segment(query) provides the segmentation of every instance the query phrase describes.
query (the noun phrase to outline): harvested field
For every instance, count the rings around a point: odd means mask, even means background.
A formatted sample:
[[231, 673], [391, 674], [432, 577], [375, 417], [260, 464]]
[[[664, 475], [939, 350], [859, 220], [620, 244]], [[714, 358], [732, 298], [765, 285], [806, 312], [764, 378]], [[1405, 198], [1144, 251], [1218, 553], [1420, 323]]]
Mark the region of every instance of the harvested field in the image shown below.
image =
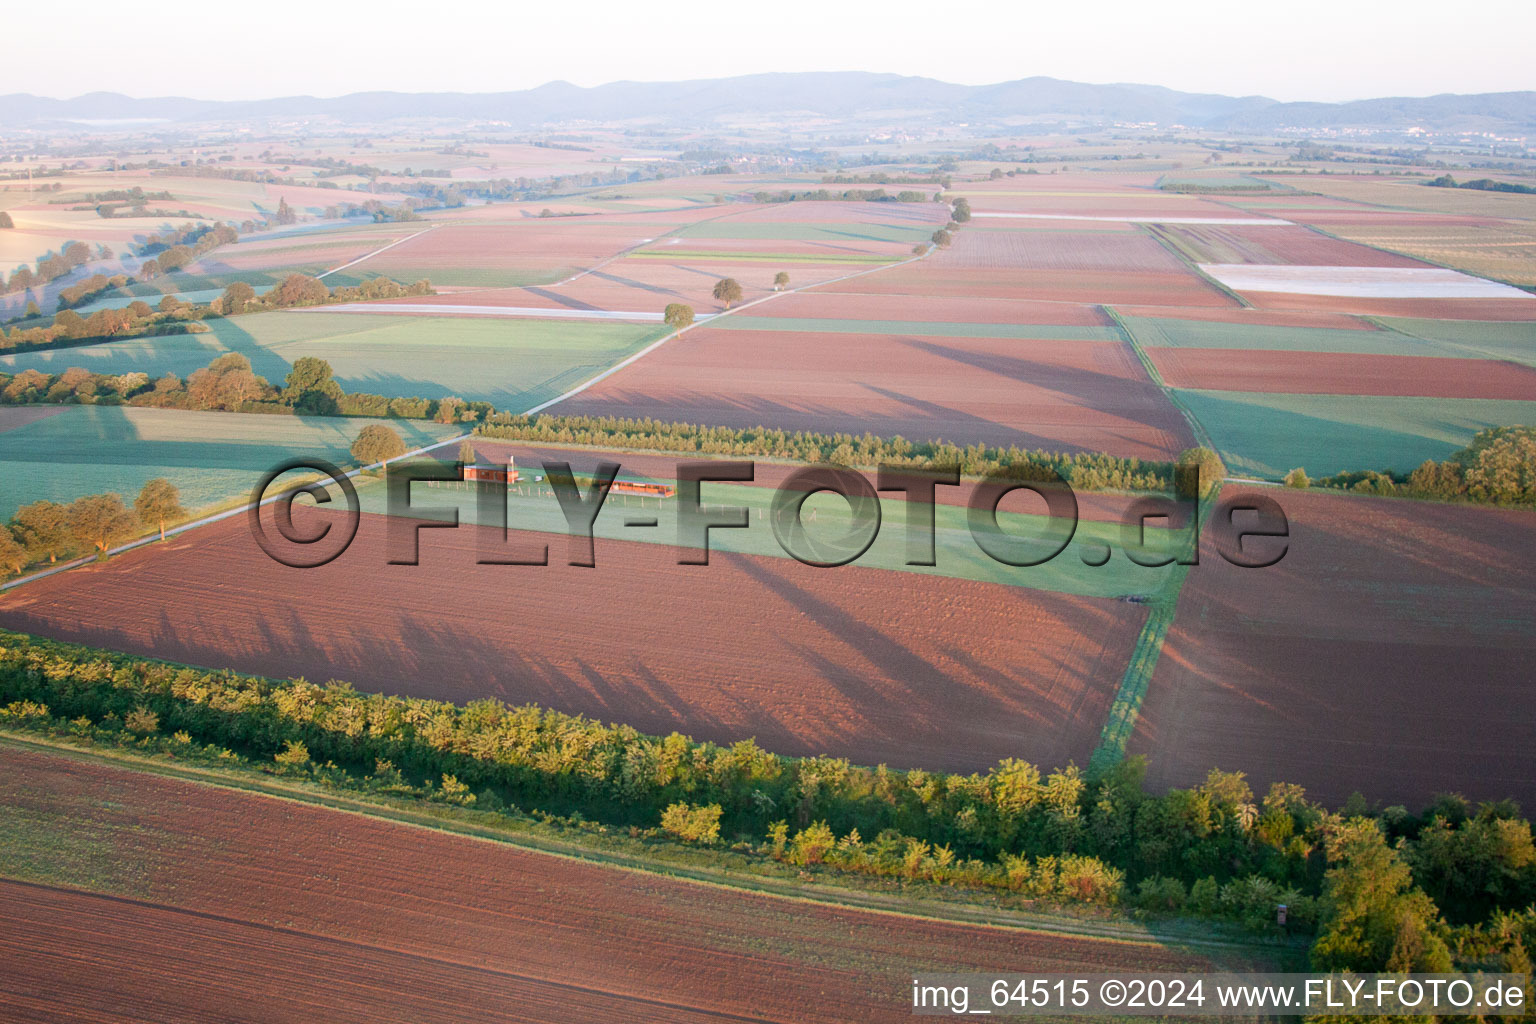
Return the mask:
[[1474, 225], [1406, 224], [1336, 227], [1336, 233], [1363, 243], [1408, 254], [1446, 266], [1519, 285], [1536, 286], [1536, 224], [1517, 220]]
[[1467, 444], [1478, 431], [1488, 427], [1536, 422], [1536, 402], [1484, 399], [1360, 396], [1343, 403], [1334, 395], [1264, 394], [1251, 392], [1184, 390], [1177, 395], [1209, 432], [1228, 466], [1242, 473], [1278, 480], [1292, 467], [1303, 466], [1312, 477], [1365, 469], [1411, 471], [1427, 459], [1445, 460]]
[[1149, 459], [1168, 459], [1190, 445], [1187, 425], [1123, 343], [858, 334], [816, 335], [777, 331], [720, 330], [709, 326], [693, 330], [552, 410], [562, 414], [606, 414], [739, 427], [764, 425], [788, 429], [859, 433], [1058, 450], [1088, 450]]
[[1536, 401], [1536, 368], [1492, 360], [1419, 356], [1240, 349], [1161, 348], [1149, 350], [1149, 355], [1170, 387], [1280, 393], [1405, 396]]
[[[358, 1022], [483, 1021], [794, 1021], [907, 1020], [913, 970], [1210, 970], [1209, 958], [1146, 942], [1114, 942], [921, 920], [779, 899], [601, 866], [335, 811], [7, 747], [0, 751], [0, 802], [7, 818], [28, 820], [28, 831], [0, 840], [0, 867], [46, 865], [45, 877], [0, 883], [0, 1016], [12, 1021], [153, 1022], [218, 1019]], [[129, 861], [141, 869], [133, 891], [98, 894], [57, 887], [80, 883], [61, 865], [60, 849], [79, 859]]]
[[1200, 565], [1190, 571], [1130, 749], [1147, 755], [1156, 786], [1194, 785], [1212, 766], [1247, 772], [1259, 793], [1275, 780], [1298, 783], [1335, 806], [1357, 790], [1371, 800], [1420, 808], [1438, 792], [1457, 791], [1474, 800], [1514, 797], [1528, 807], [1536, 798], [1536, 707], [1530, 699], [1536, 608], [1536, 550], [1529, 512], [1269, 489], [1262, 493], [1279, 501], [1290, 520], [1290, 551], [1278, 565], [1262, 569], [1237, 569], [1221, 559], [1207, 541]]
[[1424, 267], [1420, 261], [1344, 241], [1298, 226], [1270, 227], [1247, 227], [1168, 225], [1154, 228], [1166, 241], [1198, 264], [1251, 264], [1356, 267]]
[[[294, 571], [271, 560], [258, 548], [244, 520], [221, 522], [99, 565], [28, 584], [0, 601], [0, 626], [183, 662], [275, 676], [349, 680], [362, 689], [462, 701], [488, 697], [592, 715], [659, 734], [676, 730], [721, 743], [755, 736], [764, 747], [784, 753], [844, 756], [862, 763], [970, 771], [1014, 755], [1044, 764], [1083, 763], [1094, 746], [1146, 611], [1136, 604], [855, 566], [823, 571], [787, 559], [713, 553], [709, 566], [678, 566], [676, 550], [661, 544], [600, 540], [596, 568], [568, 567], [557, 543], [550, 566], [478, 566], [478, 528], [422, 532], [420, 566], [387, 565], [384, 517], [365, 515], [357, 539], [342, 557], [322, 568]], [[550, 535], [513, 533], [512, 550], [526, 551], [550, 543]]]

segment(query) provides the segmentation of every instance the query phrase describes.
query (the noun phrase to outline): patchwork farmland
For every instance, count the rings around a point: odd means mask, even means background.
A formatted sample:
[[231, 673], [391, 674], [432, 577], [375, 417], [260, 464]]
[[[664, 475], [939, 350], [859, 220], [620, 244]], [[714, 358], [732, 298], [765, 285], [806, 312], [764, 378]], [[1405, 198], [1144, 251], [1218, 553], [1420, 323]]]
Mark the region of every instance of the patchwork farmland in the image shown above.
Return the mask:
[[[207, 140], [175, 118], [156, 130], [49, 127], [75, 149], [30, 133], [0, 160], [0, 255], [19, 265], [0, 286], [0, 767], [0, 1018], [101, 1022], [219, 1016], [288, 1020], [893, 1020], [911, 1015], [911, 979], [926, 971], [1208, 971], [1219, 965], [1353, 970], [1517, 967], [1536, 939], [1530, 679], [1536, 450], [1536, 196], [1536, 159], [1505, 138], [1315, 141], [1211, 128], [1075, 127], [950, 110], [940, 132], [765, 113], [690, 122], [586, 118], [516, 128], [511, 107], [465, 123], [245, 125]], [[782, 490], [807, 465], [831, 463], [876, 486], [882, 465], [942, 471], [931, 509], [888, 486], [859, 519], [843, 497]], [[680, 462], [753, 462], [752, 477], [703, 484], [709, 564], [681, 564], [691, 500]], [[335, 464], [349, 479], [247, 512], [258, 478], [293, 457]], [[358, 501], [357, 536], [321, 566], [295, 569], [257, 543], [252, 522], [306, 550], [349, 537], [346, 490]], [[1230, 539], [1268, 501], [1286, 514], [1285, 557], [1260, 569], [1235, 564], [1277, 538]], [[802, 563], [783, 538], [857, 541], [873, 516], [879, 531], [848, 565]], [[1342, 909], [1354, 882], [1383, 900], [1371, 947]], [[411, 450], [413, 464], [465, 475], [390, 494]], [[1073, 485], [1076, 521], [1026, 487], [1059, 478]], [[608, 462], [621, 467], [600, 503], [591, 490]]]

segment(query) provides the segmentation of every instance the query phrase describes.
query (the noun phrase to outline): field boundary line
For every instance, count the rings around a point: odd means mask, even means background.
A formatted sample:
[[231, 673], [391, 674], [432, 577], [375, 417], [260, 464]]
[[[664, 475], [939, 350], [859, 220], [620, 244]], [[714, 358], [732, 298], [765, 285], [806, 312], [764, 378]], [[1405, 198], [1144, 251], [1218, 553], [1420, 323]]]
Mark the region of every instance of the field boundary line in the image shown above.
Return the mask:
[[[165, 539], [248, 512], [253, 508], [271, 504], [293, 493], [302, 485], [314, 482], [314, 478], [308, 478], [254, 504], [247, 499], [230, 508], [165, 530]], [[85, 555], [67, 562], [51, 566], [47, 569], [11, 580], [0, 584], [0, 594], [21, 585], [101, 560], [102, 555]], [[415, 457], [456, 442], [467, 440], [476, 436], [470, 432], [414, 449], [388, 460], [384, 460], [344, 472], [341, 478], [350, 479], [383, 466], [386, 462]], [[156, 531], [108, 549], [103, 555], [109, 558], [160, 541], [160, 534]]]
[[1231, 288], [1204, 271], [1188, 252], [1164, 232], [1157, 229], [1157, 225], [1138, 225], [1162, 247], [1199, 278], [1238, 303], [1239, 308], [1249, 309], [1254, 308], [1253, 304]]
[[[1237, 936], [1212, 938], [1206, 933], [1172, 933], [1162, 936], [1133, 921], [1121, 919], [1085, 920], [972, 904], [940, 902], [915, 907], [913, 899], [841, 888], [831, 883], [818, 883], [814, 888], [798, 882], [766, 876], [738, 876], [726, 869], [667, 864], [624, 852], [599, 850], [571, 841], [490, 827], [459, 819], [449, 805], [433, 805], [428, 809], [406, 808], [274, 778], [255, 778], [205, 767], [159, 761], [130, 751], [79, 746], [7, 727], [0, 727], [0, 745], [174, 779], [181, 782], [315, 807], [329, 811], [511, 848], [529, 853], [631, 873], [780, 900], [944, 924], [1076, 938], [1113, 944], [1164, 947], [1174, 945], [1255, 953], [1282, 951], [1286, 946]], [[512, 820], [528, 827], [537, 823]]]
[[1177, 390], [1168, 384], [1129, 326], [1111, 305], [1103, 304], [1098, 307], [1115, 323], [1124, 334], [1133, 351], [1142, 364], [1152, 382], [1157, 385], [1188, 423], [1197, 442], [1214, 452], [1218, 451], [1215, 444], [1203, 425], [1177, 394]]
[[316, 280], [321, 280], [330, 275], [356, 265], [374, 257], [396, 246], [403, 244], [432, 230], [439, 225], [433, 224], [428, 227], [397, 240], [353, 260], [316, 275]]
[[[827, 286], [870, 274], [910, 264], [925, 259], [936, 247], [930, 244], [922, 253], [899, 261], [858, 271], [823, 281], [771, 293], [713, 315], [707, 323], [713, 324], [720, 319], [783, 296], [795, 294], [807, 289]], [[581, 393], [610, 376], [631, 365], [669, 341], [704, 323], [695, 322], [666, 335], [611, 367], [604, 370], [561, 395], [535, 406], [521, 415], [534, 415]]]
[[[1128, 743], [1135, 730], [1140, 711], [1159, 661], [1167, 634], [1177, 615], [1179, 600], [1191, 566], [1179, 565], [1174, 577], [1151, 603], [1148, 618], [1141, 631], [1101, 732], [1099, 743], [1090, 756], [1088, 770], [1090, 777], [1098, 777], [1124, 760]], [[1199, 515], [1194, 523], [1193, 550], [1197, 558], [1203, 531], [1220, 496], [1223, 482], [1218, 482], [1209, 495], [1200, 499]]]

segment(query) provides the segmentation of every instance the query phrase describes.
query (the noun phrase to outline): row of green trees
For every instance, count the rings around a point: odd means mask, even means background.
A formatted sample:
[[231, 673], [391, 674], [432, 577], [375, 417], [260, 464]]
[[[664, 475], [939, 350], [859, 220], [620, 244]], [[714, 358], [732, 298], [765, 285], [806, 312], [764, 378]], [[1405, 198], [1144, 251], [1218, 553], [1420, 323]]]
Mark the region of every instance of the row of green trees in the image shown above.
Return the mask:
[[1427, 460], [1407, 476], [1389, 471], [1352, 471], [1312, 480], [1301, 467], [1290, 471], [1284, 479], [1287, 487], [1320, 487], [1378, 496], [1397, 496], [1484, 504], [1526, 506], [1536, 505], [1536, 428], [1525, 426], [1504, 426], [1485, 429], [1477, 433], [1469, 444], [1445, 461]]
[[957, 465], [966, 476], [1009, 471], [1028, 478], [1045, 479], [1056, 473], [1079, 489], [1167, 490], [1172, 488], [1174, 464], [1091, 453], [1067, 453], [976, 445], [960, 446], [941, 441], [909, 441], [899, 436], [884, 438], [873, 435], [829, 434], [758, 427], [752, 428], [711, 427], [641, 418], [537, 415], [530, 416], [499, 413], [491, 416], [475, 432], [489, 438], [540, 443], [578, 444], [609, 448], [779, 459], [860, 467], [879, 465]]
[[23, 291], [67, 275], [90, 260], [92, 256], [92, 249], [83, 242], [73, 241], [65, 244], [59, 253], [48, 252], [36, 260], [35, 268], [22, 264], [13, 269], [4, 289], [7, 294]]
[[42, 500], [21, 507], [6, 526], [0, 527], [0, 571], [17, 575], [34, 563], [70, 558], [95, 551], [99, 556], [147, 530], [158, 530], [163, 540], [166, 528], [185, 517], [177, 489], [165, 478], [156, 478], [145, 483], [130, 510], [116, 492], [85, 496], [65, 505]]
[[1260, 800], [1241, 774], [1212, 771], [1201, 785], [1155, 794], [1145, 791], [1143, 761], [1131, 758], [1094, 779], [1071, 766], [1050, 772], [1013, 758], [984, 773], [958, 774], [857, 766], [839, 758], [785, 758], [743, 741], [723, 748], [676, 734], [660, 737], [530, 706], [511, 708], [491, 699], [460, 706], [425, 699], [362, 694], [341, 683], [278, 682], [223, 672], [208, 672], [47, 641], [0, 634], [0, 705], [9, 702], [8, 719], [86, 731], [131, 729], [147, 742], [214, 745], [233, 764], [243, 758], [279, 771], [317, 775], [332, 784], [410, 794], [630, 829], [802, 867], [985, 889], [1036, 899], [1225, 918], [1272, 930], [1279, 903], [1290, 908], [1290, 928], [1315, 929], [1314, 963], [1322, 969], [1443, 970], [1472, 963], [1518, 970], [1536, 932], [1536, 854], [1529, 825], [1512, 803], [1473, 805], [1445, 796], [1417, 815], [1400, 806], [1373, 811], [1358, 797], [1336, 812], [1308, 799], [1299, 787], [1277, 783]]
[[[25, 327], [13, 326], [8, 334], [0, 338], [0, 349], [13, 350], [47, 348], [87, 341], [172, 333], [197, 333], [208, 329], [197, 321], [264, 310], [435, 294], [430, 282], [424, 279], [405, 286], [385, 277], [373, 277], [358, 285], [330, 288], [315, 278], [295, 272], [258, 297], [253, 287], [245, 282], [232, 282], [220, 298], [205, 304], [189, 303], [166, 294], [154, 308], [140, 298], [121, 308], [98, 310], [85, 317], [70, 308], [62, 308], [49, 323]], [[74, 296], [81, 303], [129, 282], [125, 278], [96, 276], [74, 287], [91, 290]], [[71, 304], [61, 292], [60, 307]]]

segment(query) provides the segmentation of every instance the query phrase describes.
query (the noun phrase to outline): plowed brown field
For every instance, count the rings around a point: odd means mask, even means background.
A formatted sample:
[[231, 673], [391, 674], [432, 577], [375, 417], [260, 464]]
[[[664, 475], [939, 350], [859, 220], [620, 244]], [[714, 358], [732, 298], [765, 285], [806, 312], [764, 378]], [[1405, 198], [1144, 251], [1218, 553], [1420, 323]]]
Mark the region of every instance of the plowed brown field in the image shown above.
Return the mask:
[[1264, 309], [1283, 310], [1340, 312], [1364, 315], [1437, 319], [1502, 321], [1536, 321], [1536, 299], [1507, 298], [1378, 298], [1312, 295], [1253, 291], [1244, 296], [1256, 306]]
[[[657, 543], [598, 541], [595, 568], [569, 567], [563, 542], [553, 545], [550, 566], [480, 566], [476, 528], [422, 531], [420, 566], [387, 565], [384, 518], [365, 514], [356, 541], [342, 557], [321, 569], [287, 569], [260, 552], [242, 517], [21, 588], [0, 600], [0, 626], [193, 664], [282, 677], [349, 680], [361, 689], [462, 701], [490, 697], [577, 712], [662, 734], [675, 730], [723, 743], [754, 736], [768, 749], [790, 754], [831, 754], [863, 763], [971, 771], [1013, 755], [1051, 766], [1086, 760], [1097, 738], [1146, 612], [1136, 604], [854, 566], [823, 571], [786, 559], [713, 553], [709, 566], [679, 566], [677, 550]], [[558, 537], [513, 534], [519, 553]]]
[[976, 299], [948, 296], [848, 294], [837, 291], [840, 285], [834, 284], [821, 289], [799, 292], [752, 309], [751, 316], [768, 316], [854, 320], [898, 320], [932, 322], [1101, 326], [1111, 322], [1098, 306], [1089, 304], [1046, 302], [1011, 299]]
[[1536, 400], [1536, 369], [1507, 361], [1414, 356], [1231, 349], [1150, 348], [1148, 354], [1168, 384], [1174, 387], [1253, 392]]
[[685, 334], [635, 364], [553, 408], [554, 413], [630, 416], [747, 428], [762, 425], [793, 430], [860, 433], [1057, 450], [1107, 452], [1122, 456], [1167, 460], [1192, 444], [1186, 422], [1147, 375], [1127, 345], [1118, 343], [868, 334], [816, 334], [776, 331], [715, 330], [706, 326]]
[[[96, 894], [19, 881], [0, 881], [0, 1019], [17, 1022], [319, 1021], [335, 1022], [576, 1021], [795, 1021], [908, 1020], [911, 972], [919, 970], [1209, 970], [1209, 960], [1164, 947], [940, 923], [783, 900], [595, 865], [353, 815], [52, 756], [0, 748], [0, 807], [29, 817], [31, 832], [17, 841], [135, 865], [139, 872], [128, 896]], [[57, 863], [49, 863], [40, 882], [76, 883]]]
[[1440, 791], [1458, 791], [1475, 800], [1516, 797], [1528, 807], [1536, 800], [1536, 713], [1531, 666], [1536, 656], [1536, 535], [1528, 512], [1268, 489], [1288, 513], [1291, 536], [1289, 553], [1274, 567], [1244, 570], [1225, 563], [1206, 540], [1200, 566], [1191, 569], [1131, 743], [1131, 751], [1148, 754], [1153, 786], [1195, 784], [1212, 766], [1248, 772], [1259, 792], [1278, 779], [1303, 785], [1316, 797], [1337, 804], [1357, 790], [1374, 801], [1422, 806]]

